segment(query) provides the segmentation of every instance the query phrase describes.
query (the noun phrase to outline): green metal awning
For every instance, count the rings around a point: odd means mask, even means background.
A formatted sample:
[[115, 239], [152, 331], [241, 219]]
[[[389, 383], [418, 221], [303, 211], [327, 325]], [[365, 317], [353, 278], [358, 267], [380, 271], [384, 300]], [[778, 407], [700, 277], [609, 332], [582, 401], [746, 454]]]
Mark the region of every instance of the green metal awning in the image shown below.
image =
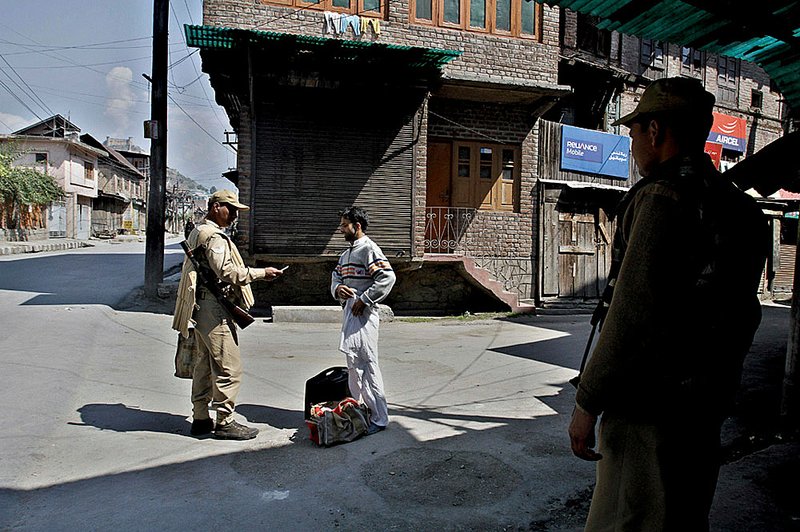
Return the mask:
[[240, 29], [210, 26], [184, 25], [188, 46], [204, 49], [227, 50], [240, 49], [248, 47], [290, 49], [295, 53], [314, 52], [323, 52], [324, 56], [340, 62], [355, 63], [368, 62], [389, 57], [403, 61], [404, 66], [423, 70], [432, 69], [440, 69], [446, 64], [461, 55], [461, 51], [397, 45], [368, 41], [358, 41], [265, 31]]
[[757, 3], [747, 0], [535, 0], [540, 3], [570, 9], [574, 11], [599, 17], [601, 21], [598, 28], [677, 44], [752, 62], [763, 68], [775, 83], [793, 109], [800, 109], [800, 0], [765, 0]]

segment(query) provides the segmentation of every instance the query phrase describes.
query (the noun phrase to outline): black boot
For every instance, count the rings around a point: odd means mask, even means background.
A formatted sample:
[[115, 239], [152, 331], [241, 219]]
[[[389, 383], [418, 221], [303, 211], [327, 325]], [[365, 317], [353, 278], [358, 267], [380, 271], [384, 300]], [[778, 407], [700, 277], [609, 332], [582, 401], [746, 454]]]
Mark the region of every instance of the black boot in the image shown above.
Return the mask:
[[259, 431], [258, 429], [243, 425], [235, 421], [233, 421], [221, 426], [218, 424], [214, 432], [214, 437], [217, 439], [230, 440], [249, 440], [255, 438]]
[[214, 421], [209, 418], [204, 419], [197, 419], [193, 420], [191, 427], [190, 434], [196, 436], [210, 434], [214, 428]]

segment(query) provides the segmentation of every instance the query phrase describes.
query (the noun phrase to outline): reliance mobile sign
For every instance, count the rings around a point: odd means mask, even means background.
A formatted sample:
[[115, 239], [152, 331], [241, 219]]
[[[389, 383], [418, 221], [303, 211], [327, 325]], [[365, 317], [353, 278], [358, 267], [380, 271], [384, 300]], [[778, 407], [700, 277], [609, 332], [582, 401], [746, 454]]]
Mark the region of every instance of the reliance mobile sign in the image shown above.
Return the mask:
[[561, 170], [572, 170], [624, 179], [629, 178], [630, 141], [628, 137], [574, 127], [573, 126], [561, 125]]
[[707, 140], [713, 143], [721, 144], [724, 149], [733, 150], [741, 153], [745, 152], [746, 140], [746, 122], [744, 119], [730, 116], [715, 112], [713, 114], [713, 124]]

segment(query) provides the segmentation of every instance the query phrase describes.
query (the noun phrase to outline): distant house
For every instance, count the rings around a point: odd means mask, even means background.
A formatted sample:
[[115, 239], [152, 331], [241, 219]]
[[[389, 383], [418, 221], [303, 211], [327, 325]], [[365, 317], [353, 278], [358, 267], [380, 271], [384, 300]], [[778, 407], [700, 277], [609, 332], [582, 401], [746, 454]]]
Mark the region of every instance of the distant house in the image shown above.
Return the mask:
[[92, 233], [99, 236], [113, 236], [119, 234], [136, 234], [145, 230], [146, 224], [147, 179], [130, 161], [114, 148], [102, 144], [88, 133], [80, 137], [84, 143], [103, 150], [106, 154], [99, 158], [98, 175], [98, 196], [94, 201], [92, 217]]
[[38, 169], [52, 176], [65, 192], [64, 200], [51, 204], [47, 211], [46, 229], [49, 237], [63, 237], [77, 239], [88, 239], [91, 235], [92, 209], [94, 200], [98, 195], [98, 159], [108, 153], [102, 149], [85, 143], [78, 137], [81, 129], [60, 115], [56, 115], [8, 135], [0, 135], [0, 142], [13, 142], [22, 154], [12, 163], [16, 166], [24, 166]]
[[150, 157], [149, 153], [134, 143], [131, 137], [124, 139], [107, 137], [103, 144], [104, 148], [108, 147], [113, 149], [125, 157], [146, 179], [149, 178]]
[[141, 197], [132, 197], [132, 203], [135, 209], [144, 214], [145, 220], [140, 219], [138, 231], [144, 231], [146, 224], [147, 200], [149, 196], [150, 153], [134, 143], [132, 136], [125, 139], [107, 137], [103, 144], [104, 148], [111, 148], [120, 154], [137, 169], [138, 172], [144, 176], [143, 191]]
[[371, 214], [369, 230], [398, 271], [398, 283], [385, 303], [399, 311], [530, 310], [537, 306], [594, 302], [604, 290], [610, 261], [615, 205], [640, 176], [631, 155], [627, 128], [611, 124], [633, 109], [649, 82], [665, 76], [695, 77], [716, 96], [715, 119], [706, 149], [723, 171], [781, 136], [788, 109], [767, 74], [757, 65], [688, 47], [688, 43], [667, 43], [604, 29], [599, 17], [559, 7], [560, 2], [511, 0], [424, 0], [404, 1], [203, 0], [203, 25], [184, 26], [188, 46], [197, 47], [219, 103], [224, 106], [237, 138], [237, 168], [225, 174], [251, 209], [241, 213], [235, 238], [249, 261], [260, 266], [293, 262], [305, 282], [256, 286], [257, 300], [274, 304], [324, 304], [331, 267], [345, 246], [336, 228], [338, 209], [357, 203]]

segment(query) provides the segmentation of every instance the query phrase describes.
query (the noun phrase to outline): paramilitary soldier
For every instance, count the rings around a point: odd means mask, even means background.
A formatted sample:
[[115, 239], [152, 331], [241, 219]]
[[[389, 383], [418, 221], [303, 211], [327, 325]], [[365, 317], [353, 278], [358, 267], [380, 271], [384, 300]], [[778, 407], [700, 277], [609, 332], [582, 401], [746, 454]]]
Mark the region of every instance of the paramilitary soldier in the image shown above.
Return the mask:
[[[213, 432], [215, 439], [248, 440], [256, 437], [258, 429], [240, 424], [232, 418], [241, 383], [242, 367], [236, 325], [226, 310], [209, 290], [197, 282], [197, 274], [188, 256], [184, 262], [177, 298], [173, 327], [186, 337], [190, 326], [194, 326], [199, 355], [193, 371], [192, 388], [193, 420], [190, 434], [198, 436]], [[232, 191], [220, 190], [213, 193], [208, 201], [208, 212], [205, 219], [192, 230], [187, 239], [187, 243], [201, 263], [207, 263], [208, 269], [219, 278], [227, 298], [246, 310], [253, 306], [254, 298], [249, 283], [258, 280], [272, 280], [281, 275], [282, 271], [272, 267], [254, 268], [246, 266], [237, 248], [223, 229], [235, 223], [239, 211], [250, 208], [238, 202], [238, 198]], [[209, 416], [209, 402], [216, 413], [216, 423]]]

